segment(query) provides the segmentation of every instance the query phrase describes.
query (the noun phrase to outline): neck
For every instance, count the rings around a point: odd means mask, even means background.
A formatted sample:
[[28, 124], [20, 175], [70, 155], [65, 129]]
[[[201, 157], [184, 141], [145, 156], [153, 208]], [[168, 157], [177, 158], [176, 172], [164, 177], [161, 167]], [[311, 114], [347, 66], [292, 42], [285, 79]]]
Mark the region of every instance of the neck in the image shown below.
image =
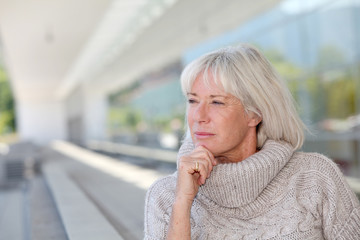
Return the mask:
[[[293, 155], [294, 149], [289, 143], [283, 142], [277, 142], [272, 140], [268, 140], [259, 152], [253, 155], [241, 162], [229, 164], [220, 164], [214, 167], [209, 178], [207, 179], [205, 184], [200, 187], [200, 195], [203, 194], [209, 199], [219, 205], [224, 206], [229, 209], [246, 205], [252, 203], [267, 186], [285, 165]], [[255, 205], [251, 204], [247, 210], [244, 209], [240, 210], [243, 214], [247, 214], [252, 211], [256, 210], [257, 204], [263, 204], [266, 200], [262, 198]], [[276, 191], [276, 189], [271, 189]]]
[[219, 163], [233, 163], [240, 162], [245, 159], [249, 157], [257, 152], [257, 139], [256, 130], [254, 131], [250, 131], [240, 146], [238, 146], [234, 149], [226, 153], [215, 156]]

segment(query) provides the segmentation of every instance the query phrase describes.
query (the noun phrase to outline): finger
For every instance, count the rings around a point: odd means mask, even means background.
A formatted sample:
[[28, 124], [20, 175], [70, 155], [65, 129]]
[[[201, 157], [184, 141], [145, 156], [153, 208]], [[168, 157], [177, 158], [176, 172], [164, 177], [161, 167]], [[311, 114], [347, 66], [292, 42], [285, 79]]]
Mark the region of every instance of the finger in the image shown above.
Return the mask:
[[200, 162], [199, 164], [200, 159], [194, 159], [196, 160], [190, 159], [193, 161], [186, 162], [187, 168], [188, 175], [189, 174], [193, 175], [198, 174], [199, 176], [201, 175], [201, 171]]
[[217, 161], [213, 154], [208, 150], [209, 149], [204, 148], [206, 152], [207, 153], [210, 160], [211, 167], [214, 166], [216, 166], [217, 165]]
[[199, 158], [197, 159], [190, 159], [193, 161], [189, 162], [188, 163], [188, 173], [192, 174], [197, 173], [201, 174], [202, 175], [207, 175], [207, 174], [209, 171], [208, 164], [206, 160]]
[[[200, 181], [201, 179], [201, 183], [204, 183], [205, 179], [210, 177], [210, 174], [213, 168], [213, 164], [212, 164], [214, 157], [210, 151], [204, 147], [200, 146], [196, 148], [189, 154], [180, 158], [180, 163], [182, 166], [186, 165], [187, 167], [186, 168], [188, 173], [193, 175], [194, 173], [199, 172], [201, 176]], [[199, 167], [199, 171], [197, 171], [196, 163], [198, 163]]]
[[[206, 179], [210, 176], [210, 171], [206, 170], [202, 171], [204, 172], [202, 175], [200, 171], [200, 178], [199, 176], [200, 184], [201, 185], [205, 184]], [[202, 166], [205, 168], [206, 168], [204, 165]]]
[[206, 159], [208, 162], [208, 171], [209, 169], [207, 177], [208, 179], [210, 176], [211, 171], [213, 170], [213, 166], [217, 165], [216, 164], [216, 161], [214, 156], [213, 155], [209, 150], [204, 147], [203, 146], [203, 150], [206, 155]]
[[210, 174], [210, 172], [208, 167], [208, 163], [203, 161], [199, 162], [198, 163], [198, 167], [197, 171], [194, 172], [199, 174], [199, 176], [198, 181], [199, 185], [203, 185], [205, 182], [207, 177], [208, 178]]
[[198, 146], [200, 147], [197, 147], [191, 156], [192, 157], [199, 158], [203, 158], [208, 161], [208, 167], [211, 173], [213, 166], [217, 164], [217, 161], [216, 161], [214, 156], [213, 155], [209, 150], [202, 146]]
[[201, 145], [199, 146], [195, 149], [197, 153], [198, 152], [205, 152], [207, 155], [209, 159], [211, 164], [213, 165], [217, 165], [217, 161], [213, 154], [205, 147]]

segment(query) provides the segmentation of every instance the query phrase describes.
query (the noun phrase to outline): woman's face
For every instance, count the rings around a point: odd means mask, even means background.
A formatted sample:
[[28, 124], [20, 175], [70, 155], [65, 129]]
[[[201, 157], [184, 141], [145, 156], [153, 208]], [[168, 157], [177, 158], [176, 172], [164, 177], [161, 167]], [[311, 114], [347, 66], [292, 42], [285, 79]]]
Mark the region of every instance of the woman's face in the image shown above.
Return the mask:
[[187, 118], [193, 142], [197, 146], [202, 145], [211, 151], [215, 157], [224, 157], [221, 159], [227, 159], [226, 162], [241, 161], [244, 154], [248, 151], [250, 141], [255, 141], [256, 147], [256, 125], [253, 118], [250, 118], [245, 112], [240, 100], [232, 95], [225, 92], [222, 87], [217, 86], [212, 79], [207, 86], [200, 75], [195, 81], [190, 92], [187, 94], [188, 102], [188, 116]]

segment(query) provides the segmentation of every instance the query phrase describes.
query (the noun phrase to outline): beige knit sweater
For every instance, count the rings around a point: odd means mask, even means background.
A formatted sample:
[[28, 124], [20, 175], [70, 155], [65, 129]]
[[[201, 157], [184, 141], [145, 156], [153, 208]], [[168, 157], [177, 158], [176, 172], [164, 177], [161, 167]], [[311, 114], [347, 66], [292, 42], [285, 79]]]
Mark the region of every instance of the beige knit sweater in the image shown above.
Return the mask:
[[[223, 164], [214, 167], [210, 177], [199, 191], [193, 202], [191, 213], [191, 233], [192, 239], [311, 239], [355, 239], [360, 240], [360, 207], [359, 202], [355, 195], [350, 189], [341, 172], [333, 162], [324, 156], [316, 153], [309, 153], [293, 152], [292, 147], [288, 144], [268, 140], [262, 150], [239, 163]], [[156, 181], [148, 190], [145, 207], [145, 239], [153, 240], [165, 239], [171, 214], [172, 205], [175, 196], [176, 172], [174, 174]], [[186, 142], [179, 151], [179, 157], [193, 149], [192, 142]]]

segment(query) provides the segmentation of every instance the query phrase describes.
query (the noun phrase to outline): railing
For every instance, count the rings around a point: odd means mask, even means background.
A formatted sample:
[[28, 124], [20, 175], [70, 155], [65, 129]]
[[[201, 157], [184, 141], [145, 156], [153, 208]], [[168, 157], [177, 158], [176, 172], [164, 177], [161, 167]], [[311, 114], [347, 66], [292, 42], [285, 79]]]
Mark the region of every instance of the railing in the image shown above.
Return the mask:
[[144, 158], [149, 158], [162, 161], [175, 163], [177, 158], [177, 152], [168, 150], [157, 149], [146, 147], [132, 145], [105, 141], [98, 141], [92, 140], [87, 143], [86, 147], [92, 150], [97, 151], [101, 151], [106, 153], [117, 154], [121, 154], [129, 156]]

